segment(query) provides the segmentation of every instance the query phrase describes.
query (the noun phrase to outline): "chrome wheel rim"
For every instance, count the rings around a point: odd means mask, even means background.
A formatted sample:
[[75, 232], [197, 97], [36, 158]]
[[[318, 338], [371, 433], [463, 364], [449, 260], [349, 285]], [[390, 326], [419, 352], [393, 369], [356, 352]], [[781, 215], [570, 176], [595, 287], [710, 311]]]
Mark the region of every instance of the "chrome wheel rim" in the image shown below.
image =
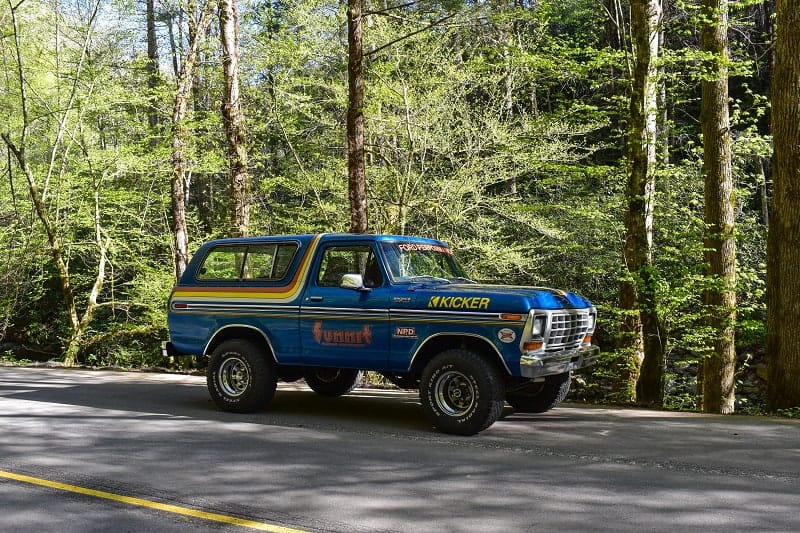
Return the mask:
[[464, 374], [457, 371], [451, 370], [444, 373], [437, 378], [434, 387], [434, 394], [435, 400], [438, 406], [443, 412], [449, 416], [459, 417], [464, 415], [471, 411], [475, 403], [476, 397], [476, 393], [475, 388], [471, 380]]
[[249, 369], [244, 360], [238, 357], [231, 357], [225, 359], [219, 369], [217, 375], [217, 381], [223, 393], [231, 397], [238, 397], [245, 393], [250, 384], [251, 378]]

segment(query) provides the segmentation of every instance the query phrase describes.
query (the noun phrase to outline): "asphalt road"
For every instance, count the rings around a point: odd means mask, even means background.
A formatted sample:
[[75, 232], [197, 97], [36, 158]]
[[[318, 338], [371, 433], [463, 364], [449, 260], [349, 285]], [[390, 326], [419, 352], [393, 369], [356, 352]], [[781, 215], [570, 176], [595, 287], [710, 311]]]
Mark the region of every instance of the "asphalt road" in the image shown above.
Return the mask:
[[800, 423], [793, 420], [736, 416], [728, 417], [566, 405], [543, 415], [508, 414], [478, 437], [455, 437], [431, 431], [413, 392], [360, 390], [332, 401], [297, 385], [281, 385], [268, 410], [248, 416], [219, 412], [208, 399], [203, 378], [195, 376], [11, 367], [0, 367], [0, 531], [38, 532], [171, 531], [247, 531], [249, 526], [273, 531], [398, 532], [625, 531], [800, 531]]

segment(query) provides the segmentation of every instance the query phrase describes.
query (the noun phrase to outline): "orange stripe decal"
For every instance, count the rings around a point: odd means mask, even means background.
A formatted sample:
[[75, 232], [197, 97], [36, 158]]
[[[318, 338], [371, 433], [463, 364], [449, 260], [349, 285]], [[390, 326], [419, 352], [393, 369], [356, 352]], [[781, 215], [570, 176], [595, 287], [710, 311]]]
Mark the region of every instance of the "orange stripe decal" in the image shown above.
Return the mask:
[[180, 286], [175, 288], [172, 299], [212, 301], [217, 299], [229, 301], [233, 299], [266, 299], [272, 301], [285, 303], [294, 300], [306, 285], [308, 271], [321, 235], [316, 235], [309, 244], [293, 277], [286, 286], [276, 287], [246, 287]]

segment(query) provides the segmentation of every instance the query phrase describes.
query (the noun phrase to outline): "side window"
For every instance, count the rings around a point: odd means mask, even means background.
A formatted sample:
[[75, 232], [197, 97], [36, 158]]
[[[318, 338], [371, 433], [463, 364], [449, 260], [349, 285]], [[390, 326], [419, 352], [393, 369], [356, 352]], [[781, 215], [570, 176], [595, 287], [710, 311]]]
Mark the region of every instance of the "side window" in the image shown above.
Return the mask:
[[211, 250], [205, 259], [197, 275], [197, 280], [234, 280], [239, 279], [240, 269], [246, 253], [246, 246], [222, 246]]
[[317, 278], [318, 285], [325, 287], [338, 287], [344, 274], [352, 273], [362, 275], [366, 287], [376, 287], [382, 285], [383, 281], [380, 267], [371, 246], [334, 246], [326, 249], [322, 258]]
[[285, 277], [288, 272], [291, 263], [294, 257], [298, 247], [295, 243], [278, 246], [273, 267], [273, 271], [272, 274], [274, 279], [281, 279]]
[[198, 273], [197, 279], [202, 281], [217, 280], [240, 280], [277, 281], [284, 278], [293, 259], [298, 247], [296, 243], [276, 243], [274, 244], [260, 244], [244, 246], [221, 246], [210, 251]]
[[265, 245], [249, 246], [247, 252], [247, 256], [242, 275], [242, 279], [263, 279], [265, 280], [274, 279], [272, 274], [274, 261], [276, 254], [277, 245]]

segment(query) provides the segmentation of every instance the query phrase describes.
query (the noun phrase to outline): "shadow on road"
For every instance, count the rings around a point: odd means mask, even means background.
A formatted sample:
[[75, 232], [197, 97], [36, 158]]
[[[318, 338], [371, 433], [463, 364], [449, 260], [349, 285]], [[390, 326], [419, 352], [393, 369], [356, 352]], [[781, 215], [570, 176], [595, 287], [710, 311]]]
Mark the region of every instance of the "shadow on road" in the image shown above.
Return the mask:
[[[295, 525], [318, 531], [446, 531], [450, 532], [565, 531], [798, 531], [800, 424], [792, 421], [572, 406], [540, 415], [510, 414], [480, 436], [465, 438], [432, 432], [413, 393], [361, 389], [343, 398], [325, 398], [297, 385], [282, 385], [268, 410], [243, 416], [219, 411], [209, 399], [203, 377], [169, 375], [14, 368], [0, 367], [0, 465], [9, 470], [22, 466], [23, 472], [118, 493], [179, 503], [234, 515]], [[12, 501], [32, 514], [43, 505], [26, 494]], [[11, 524], [0, 515], [0, 530]]]
[[243, 422], [269, 425], [284, 424], [300, 427], [306, 424], [364, 424], [399, 430], [429, 430], [429, 425], [424, 418], [416, 393], [393, 390], [357, 389], [347, 396], [332, 398], [319, 395], [302, 384], [280, 384], [274, 398], [264, 411], [248, 414], [224, 413], [214, 405], [207, 392], [204, 377], [94, 371], [60, 371], [65, 378], [53, 380], [42, 374], [39, 369], [7, 368], [0, 372], [0, 396], [23, 400], [139, 413], [148, 417], [182, 417]]

